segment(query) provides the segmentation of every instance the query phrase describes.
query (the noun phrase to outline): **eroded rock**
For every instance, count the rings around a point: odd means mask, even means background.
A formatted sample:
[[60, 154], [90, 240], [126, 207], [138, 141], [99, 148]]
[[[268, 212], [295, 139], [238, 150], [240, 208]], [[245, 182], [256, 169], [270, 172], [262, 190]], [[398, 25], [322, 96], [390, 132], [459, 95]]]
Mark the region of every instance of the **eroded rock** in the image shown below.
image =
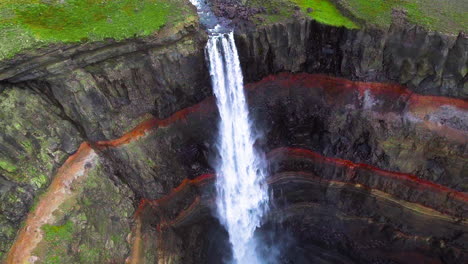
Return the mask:
[[56, 171], [67, 158], [71, 154], [75, 152], [82, 140], [81, 136], [78, 130], [70, 121], [63, 117], [63, 113], [60, 108], [56, 107], [35, 92], [15, 86], [9, 86], [0, 92], [0, 222], [0, 254], [5, 254], [16, 234], [17, 230], [32, 206], [37, 194], [45, 190], [51, 181]]

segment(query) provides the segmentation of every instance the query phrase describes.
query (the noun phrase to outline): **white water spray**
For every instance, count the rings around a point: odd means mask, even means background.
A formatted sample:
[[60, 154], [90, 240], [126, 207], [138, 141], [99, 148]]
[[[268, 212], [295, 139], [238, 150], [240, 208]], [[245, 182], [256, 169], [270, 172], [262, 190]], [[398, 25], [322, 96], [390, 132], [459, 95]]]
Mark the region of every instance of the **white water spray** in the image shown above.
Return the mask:
[[229, 234], [234, 256], [234, 260], [238, 263], [260, 263], [255, 250], [255, 242], [253, 238], [254, 231], [259, 225], [266, 208], [268, 197], [266, 188], [264, 184], [265, 176], [265, 170], [264, 163], [254, 149], [254, 139], [249, 121], [249, 115], [245, 97], [241, 70], [232, 32], [226, 34], [214, 35], [209, 39], [207, 47], [210, 63], [210, 71], [221, 119], [219, 130], [219, 142], [218, 149], [221, 159], [217, 171], [218, 176], [216, 184], [217, 192], [217, 209], [222, 224], [226, 227]]
[[233, 262], [240, 264], [254, 264], [263, 262], [256, 252], [256, 242], [254, 236], [254, 232], [260, 225], [261, 220], [268, 206], [268, 191], [265, 182], [266, 167], [263, 159], [254, 149], [255, 136], [249, 121], [249, 114], [244, 91], [243, 77], [232, 31], [226, 29], [213, 22], [215, 18], [204, 3], [199, 0], [190, 0], [198, 9], [200, 17], [203, 15], [210, 34], [206, 49], [210, 66], [210, 73], [220, 115], [218, 150], [220, 160], [216, 167], [218, 177], [216, 183], [217, 196], [216, 201], [219, 219], [228, 231], [233, 253]]

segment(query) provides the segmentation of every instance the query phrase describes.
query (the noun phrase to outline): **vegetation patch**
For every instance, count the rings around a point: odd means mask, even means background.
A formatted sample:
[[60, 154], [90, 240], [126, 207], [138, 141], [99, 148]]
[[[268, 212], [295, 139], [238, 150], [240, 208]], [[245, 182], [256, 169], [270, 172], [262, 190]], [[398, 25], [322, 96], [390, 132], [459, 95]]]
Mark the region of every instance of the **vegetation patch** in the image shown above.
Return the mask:
[[[349, 28], [358, 28], [361, 23], [381, 28], [387, 28], [392, 22], [394, 16], [405, 16], [410, 23], [420, 25], [427, 29], [447, 33], [457, 34], [461, 31], [465, 31], [468, 27], [468, 6], [465, 0], [442, 1], [426, 0], [314, 0], [247, 0], [246, 5], [257, 8], [261, 7], [265, 8], [265, 13], [259, 14], [254, 17], [254, 21], [260, 24], [266, 24], [278, 22], [293, 17], [296, 13], [296, 8], [299, 7], [301, 11], [301, 15], [308, 16], [321, 23], [336, 26], [343, 26]], [[344, 14], [340, 10], [347, 10]]]
[[0, 160], [0, 169], [4, 170], [4, 171], [12, 173], [16, 171], [17, 169], [18, 168], [11, 163], [3, 160]]
[[465, 31], [468, 27], [468, 6], [466, 0], [442, 0], [440, 1], [428, 0], [342, 0], [337, 2], [356, 17], [371, 25], [382, 27], [388, 27], [392, 21], [392, 14], [394, 10], [399, 11], [406, 15], [409, 22], [420, 25], [428, 29], [448, 33], [457, 33], [460, 31]]
[[73, 237], [73, 224], [71, 221], [67, 221], [62, 225], [51, 225], [47, 224], [42, 227], [42, 228], [44, 232], [44, 239], [52, 246], [60, 246], [60, 244], [62, 244], [67, 241], [71, 241]]
[[[327, 0], [247, 0], [246, 5], [252, 7], [265, 9], [265, 13], [258, 14], [253, 20], [259, 24], [268, 24], [278, 22], [292, 17], [296, 15], [308, 16], [321, 23], [336, 26], [343, 26], [349, 28], [355, 28], [359, 27], [353, 21], [342, 14], [331, 1]], [[297, 7], [301, 10], [297, 15], [296, 13]], [[312, 12], [308, 11], [312, 10]]]
[[91, 248], [89, 245], [83, 244], [79, 246], [80, 256], [79, 254], [80, 263], [99, 263], [100, 255], [106, 255], [106, 253], [105, 249]]
[[[193, 12], [187, 0], [1, 0], [0, 6], [0, 60], [6, 59], [26, 50], [47, 46], [53, 43], [70, 43], [86, 41], [99, 41], [108, 38], [119, 40], [150, 35], [166, 24], [175, 23], [187, 19]], [[465, 0], [438, 1], [430, 0], [275, 0], [246, 0], [246, 5], [251, 7], [264, 8], [266, 12], [254, 16], [253, 20], [258, 24], [268, 24], [278, 22], [293, 17], [297, 12], [296, 8], [299, 7], [302, 16], [308, 16], [321, 23], [336, 26], [343, 26], [349, 28], [358, 28], [358, 23], [343, 15], [335, 5], [337, 4], [350, 15], [369, 25], [380, 27], [388, 27], [391, 23], [394, 10], [398, 10], [407, 17], [411, 23], [421, 25], [428, 29], [449, 33], [456, 33], [468, 29], [468, 7]]]
[[333, 3], [328, 0], [291, 0], [294, 2], [301, 8], [301, 10], [317, 21], [321, 23], [330, 25], [335, 26], [342, 26], [353, 29], [358, 27], [358, 25], [350, 19], [342, 14]]
[[130, 227], [131, 217], [134, 210], [130, 190], [122, 186], [117, 186], [105, 175], [103, 166], [98, 161], [90, 170], [82, 181], [75, 181], [72, 186], [74, 194], [58, 207], [60, 208], [54, 212], [55, 223], [42, 225], [43, 238], [33, 252], [38, 258], [37, 264], [74, 263], [123, 263], [129, 248], [126, 237], [131, 231]]
[[295, 5], [291, 2], [287, 0], [247, 0], [246, 5], [247, 6], [255, 8], [264, 8], [266, 13], [261, 13], [254, 16], [253, 20], [258, 24], [262, 25], [263, 24], [269, 24], [279, 22], [292, 17], [294, 13], [294, 9]]
[[45, 224], [42, 228], [44, 235], [44, 239], [47, 243], [47, 248], [44, 248], [45, 255], [42, 263], [53, 264], [69, 263], [68, 253], [68, 249], [73, 239], [74, 229], [74, 225], [72, 221], [68, 220], [64, 224], [60, 225], [53, 225]]
[[109, 38], [120, 40], [137, 36], [148, 36], [169, 22], [174, 22], [184, 18], [184, 13], [190, 10], [183, 0], [68, 0], [2, 0], [0, 4], [0, 41], [2, 45], [0, 49], [0, 60], [11, 57], [24, 49], [41, 47], [51, 43], [67, 43], [85, 41], [97, 41]]

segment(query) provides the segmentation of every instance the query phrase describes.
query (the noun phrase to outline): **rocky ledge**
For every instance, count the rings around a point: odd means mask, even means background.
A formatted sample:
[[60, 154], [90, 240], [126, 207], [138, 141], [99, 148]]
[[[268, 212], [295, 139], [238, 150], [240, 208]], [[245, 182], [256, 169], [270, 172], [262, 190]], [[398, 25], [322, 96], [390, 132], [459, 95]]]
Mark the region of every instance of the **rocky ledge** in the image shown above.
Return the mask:
[[353, 80], [387, 82], [393, 82], [405, 85], [410, 89], [421, 94], [447, 96], [468, 99], [468, 37], [462, 32], [457, 36], [446, 35], [435, 32], [431, 32], [414, 25], [393, 23], [388, 31], [376, 29], [353, 30], [324, 25], [309, 19], [299, 20], [295, 19], [287, 22], [270, 25], [255, 29], [245, 28], [239, 30], [236, 36], [236, 42], [239, 50], [245, 77], [248, 81], [257, 81], [268, 75], [284, 71], [293, 72], [323, 73], [347, 78]]

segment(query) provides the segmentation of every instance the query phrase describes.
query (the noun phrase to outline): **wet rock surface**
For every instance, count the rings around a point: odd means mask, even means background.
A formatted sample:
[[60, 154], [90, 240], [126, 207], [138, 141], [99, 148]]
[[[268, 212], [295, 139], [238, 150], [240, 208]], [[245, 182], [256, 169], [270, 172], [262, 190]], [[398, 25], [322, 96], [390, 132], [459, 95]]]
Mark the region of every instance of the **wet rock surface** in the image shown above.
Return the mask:
[[[257, 143], [267, 151], [280, 147], [298, 147], [308, 149], [329, 157], [344, 159], [377, 167], [383, 169], [408, 174], [461, 191], [466, 191], [466, 151], [467, 133], [462, 116], [466, 113], [466, 102], [462, 100], [413, 94], [404, 87], [394, 85], [361, 83], [319, 75], [284, 73], [247, 86], [248, 96], [253, 118], [258, 121], [256, 126], [265, 136]], [[112, 162], [110, 168], [142, 198], [156, 199], [178, 185], [185, 178], [191, 179], [204, 173], [212, 172], [211, 164], [217, 159], [213, 156], [215, 145], [217, 114], [213, 98], [209, 98], [194, 106], [178, 112], [166, 119], [151, 119], [154, 124], [146, 136], [127, 145], [104, 148], [100, 153]], [[445, 122], [440, 123], [441, 114]]]
[[[305, 147], [331, 157], [347, 159], [357, 163], [365, 163], [384, 169], [417, 175], [420, 179], [426, 179], [462, 191], [467, 191], [466, 176], [467, 168], [464, 160], [467, 154], [467, 130], [460, 127], [466, 122], [459, 118], [467, 113], [466, 101], [455, 99], [432, 97], [408, 93], [404, 87], [382, 84], [373, 85], [318, 75], [299, 74], [295, 75], [281, 74], [251, 86], [252, 94], [249, 98], [255, 119], [259, 121], [258, 126], [267, 132], [265, 144], [267, 149], [285, 146]], [[457, 120], [452, 123], [428, 123], [428, 120], [438, 120], [439, 115], [450, 105], [454, 108], [443, 120]]]
[[466, 68], [468, 64], [467, 37], [465, 33], [461, 33], [457, 36], [451, 36], [433, 32], [429, 32], [419, 27], [406, 24], [402, 25], [394, 24], [386, 31], [372, 29], [352, 30], [324, 25], [308, 19], [297, 20], [269, 25], [253, 30], [247, 27], [239, 29], [236, 36], [236, 43], [239, 49], [241, 63], [243, 66], [245, 78], [249, 81], [256, 81], [268, 75], [284, 71], [318, 73], [324, 73], [347, 78], [354, 80], [388, 82], [394, 82], [406, 85], [412, 90], [421, 94], [448, 96], [467, 99], [468, 97]]
[[[202, 102], [195, 108], [199, 111], [188, 112], [184, 117], [163, 120], [157, 125], [145, 136], [138, 140], [124, 146], [102, 150], [101, 155], [109, 161], [107, 168], [114, 174], [119, 175], [120, 179], [128, 185], [139, 198], [156, 199], [161, 197], [168, 193], [185, 179], [190, 179], [212, 170], [210, 166], [210, 161], [214, 144], [214, 133], [216, 125], [217, 114], [213, 100], [207, 100]], [[177, 117], [179, 113], [175, 113], [172, 117]]]
[[[445, 130], [434, 129], [417, 120], [420, 116], [438, 116], [449, 105], [458, 110], [450, 114], [457, 116], [459, 111], [466, 112], [466, 102], [462, 100], [414, 94], [399, 86], [384, 84], [367, 84], [319, 75], [297, 74], [281, 74], [247, 86], [249, 102], [259, 127], [263, 129], [265, 140], [258, 143], [265, 147], [270, 165], [270, 187], [274, 201], [271, 215], [262, 232], [272, 247], [270, 231], [279, 230], [288, 234], [280, 263], [309, 263], [316, 260], [325, 263], [406, 263], [416, 262], [457, 263], [466, 261], [466, 214], [467, 202], [465, 178], [466, 133], [462, 119], [441, 125]], [[188, 182], [184, 182], [168, 194], [152, 201], [145, 201], [139, 209], [146, 225], [153, 227], [154, 236], [159, 239], [145, 242], [160, 246], [159, 258], [167, 262], [184, 263], [220, 263], [219, 255], [203, 256], [209, 244], [205, 244], [212, 232], [200, 233], [210, 223], [214, 213], [212, 175], [203, 175]], [[186, 130], [181, 127], [198, 127], [207, 120], [190, 116], [185, 120], [172, 123], [181, 133], [193, 139], [193, 130]], [[431, 159], [433, 155], [444, 161], [442, 177], [435, 176]], [[461, 141], [451, 135], [448, 128], [456, 128], [462, 135]], [[220, 246], [212, 251], [226, 250], [222, 241], [215, 240]], [[447, 153], [434, 146], [450, 146]], [[393, 136], [400, 146], [387, 143]], [[404, 148], [405, 143], [413, 146], [410, 152]], [[204, 157], [195, 163], [207, 164]], [[195, 246], [189, 241], [203, 241]], [[203, 136], [197, 139], [211, 140]], [[459, 151], [451, 157], [451, 151]]]
[[[416, 203], [408, 203], [393, 196], [380, 193], [376, 190], [345, 182], [339, 169], [333, 170], [315, 170], [315, 174], [304, 174], [303, 167], [295, 166], [296, 172], [290, 166], [287, 172], [275, 174], [269, 181], [273, 202], [272, 211], [265, 224], [258, 232], [265, 242], [259, 251], [263, 250], [266, 258], [273, 257], [276, 263], [309, 263], [314, 260], [323, 263], [408, 263], [414, 262], [455, 263], [464, 262], [467, 258], [465, 241], [466, 217], [462, 222], [429, 209], [425, 209]], [[145, 209], [147, 225], [158, 226], [159, 248], [165, 248], [160, 254], [160, 259], [182, 263], [197, 263], [202, 255], [202, 263], [218, 263], [223, 260], [216, 252], [225, 250], [226, 238], [222, 238], [222, 231], [217, 231], [219, 236], [211, 237], [216, 227], [216, 223], [212, 223], [211, 216], [203, 212], [210, 212], [214, 205], [208, 201], [214, 195], [209, 181], [196, 186], [189, 192], [184, 187], [166, 200], [152, 204]], [[192, 248], [185, 246], [193, 239], [199, 241], [195, 256]], [[200, 234], [195, 231], [209, 224], [211, 232]], [[208, 247], [214, 255], [203, 256]], [[311, 162], [309, 166], [320, 168], [320, 163]], [[173, 210], [179, 208], [179, 213], [167, 214], [168, 210]], [[205, 240], [216, 241], [217, 245], [206, 244]], [[330, 181], [323, 178], [331, 177], [336, 180]], [[284, 155], [285, 161], [290, 158]]]

